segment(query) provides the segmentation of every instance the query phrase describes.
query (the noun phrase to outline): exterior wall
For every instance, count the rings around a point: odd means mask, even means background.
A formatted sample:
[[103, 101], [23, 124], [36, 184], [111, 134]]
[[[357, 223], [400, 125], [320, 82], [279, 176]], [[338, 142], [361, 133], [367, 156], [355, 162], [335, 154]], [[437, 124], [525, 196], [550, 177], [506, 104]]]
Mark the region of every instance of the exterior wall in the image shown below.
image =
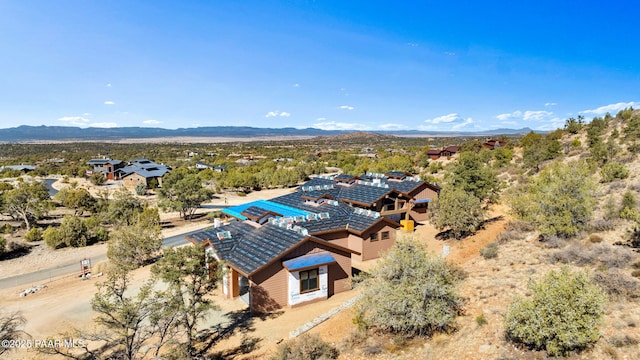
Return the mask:
[[[371, 229], [367, 233], [363, 234], [362, 243], [362, 247], [363, 249], [361, 257], [363, 261], [379, 258], [381, 253], [388, 251], [395, 243], [396, 235], [396, 229], [388, 224], [384, 224], [384, 226], [378, 226]], [[378, 240], [373, 242], [370, 240], [370, 236], [373, 232], [378, 234]], [[382, 232], [389, 232], [389, 238], [383, 240], [381, 236]]]
[[413, 220], [418, 222], [425, 221], [428, 219], [428, 207], [426, 206], [422, 206], [420, 207], [416, 207], [411, 210], [410, 215], [410, 216]]
[[322, 238], [322, 239], [337, 245], [357, 251], [360, 251], [350, 247], [349, 239], [349, 233], [346, 231], [338, 231], [340, 232], [335, 232], [318, 235], [317, 237]]
[[226, 273], [223, 277], [223, 294], [225, 298], [229, 299], [234, 298], [239, 296], [239, 273], [234, 269], [226, 267], [225, 268]]
[[294, 271], [289, 273], [288, 296], [288, 306], [294, 306], [320, 299], [324, 299], [328, 298], [328, 265], [324, 265], [318, 267], [319, 286], [318, 290], [313, 291], [300, 294], [300, 282], [299, 271]]
[[438, 196], [437, 192], [428, 187], [428, 186], [424, 185], [424, 188], [413, 195], [413, 198], [417, 200], [428, 199], [426, 198], [434, 199]]
[[348, 248], [359, 253], [360, 254], [352, 254], [352, 258], [355, 260], [359, 261], [363, 261], [363, 245], [364, 241], [361, 237], [354, 234], [349, 234], [348, 237]]
[[251, 288], [250, 286], [252, 307], [255, 312], [262, 313], [269, 312], [285, 306], [300, 305], [305, 302], [298, 302], [290, 303], [289, 290], [289, 271], [283, 267], [282, 262], [291, 259], [304, 255], [318, 252], [329, 251], [335, 259], [336, 263], [327, 265], [327, 298], [337, 293], [351, 289], [351, 258], [350, 253], [334, 249], [328, 246], [316, 243], [311, 241], [308, 241], [303, 244], [289, 253], [284, 257], [258, 273], [251, 276]]
[[135, 188], [139, 183], [143, 183], [146, 187], [147, 183], [146, 178], [145, 178], [140, 175], [136, 173], [133, 173], [128, 176], [123, 179], [123, 180], [125, 187], [130, 188]]

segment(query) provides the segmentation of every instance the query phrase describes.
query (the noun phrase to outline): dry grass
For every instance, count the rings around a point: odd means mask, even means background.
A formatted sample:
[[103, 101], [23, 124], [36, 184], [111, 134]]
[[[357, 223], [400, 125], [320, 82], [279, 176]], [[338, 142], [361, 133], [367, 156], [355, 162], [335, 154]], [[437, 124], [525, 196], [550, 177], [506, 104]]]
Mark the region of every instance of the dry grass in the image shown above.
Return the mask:
[[634, 252], [626, 248], [621, 247], [617, 247], [604, 243], [593, 244], [585, 245], [579, 242], [574, 242], [564, 249], [556, 251], [550, 254], [549, 261], [553, 263], [574, 264], [578, 266], [597, 266], [607, 268], [626, 268], [637, 256]]

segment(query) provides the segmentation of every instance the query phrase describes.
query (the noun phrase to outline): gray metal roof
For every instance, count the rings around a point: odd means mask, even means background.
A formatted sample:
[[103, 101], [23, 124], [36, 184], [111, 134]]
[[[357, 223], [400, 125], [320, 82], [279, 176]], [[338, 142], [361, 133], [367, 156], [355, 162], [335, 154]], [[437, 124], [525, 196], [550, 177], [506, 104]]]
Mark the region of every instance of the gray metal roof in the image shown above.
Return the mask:
[[[280, 256], [307, 237], [306, 235], [271, 224], [267, 224], [257, 227], [244, 222], [235, 221], [218, 228], [209, 228], [188, 236], [197, 242], [209, 241], [218, 257], [227, 262], [233, 267], [246, 274], [251, 274], [260, 268]], [[217, 233], [227, 231], [232, 235], [227, 239], [219, 240]]]

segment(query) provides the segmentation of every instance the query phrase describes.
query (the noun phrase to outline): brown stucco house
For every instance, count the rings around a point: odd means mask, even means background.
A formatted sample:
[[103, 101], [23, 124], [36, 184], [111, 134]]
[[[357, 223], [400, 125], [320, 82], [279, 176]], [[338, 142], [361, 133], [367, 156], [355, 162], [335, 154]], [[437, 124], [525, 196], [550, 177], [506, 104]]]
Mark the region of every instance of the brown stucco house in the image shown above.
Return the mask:
[[506, 146], [507, 145], [506, 141], [494, 139], [487, 139], [486, 141], [482, 143], [482, 146], [490, 150], [493, 150], [497, 148]]
[[206, 247], [207, 253], [217, 261], [222, 262], [225, 271], [222, 280], [222, 292], [227, 299], [239, 297], [249, 304], [252, 312], [265, 313], [284, 307], [294, 307], [326, 299], [337, 293], [351, 289], [351, 256], [355, 252], [346, 248], [311, 235], [301, 226], [274, 220], [262, 225], [246, 221], [232, 221], [228, 224], [217, 228], [211, 228], [198, 232], [187, 237], [189, 241]]
[[215, 259], [224, 263], [228, 268], [223, 280], [223, 292], [227, 298], [242, 297], [255, 311], [262, 312], [286, 306], [292, 307], [323, 299], [350, 288], [352, 260], [360, 262], [378, 258], [394, 245], [401, 219], [424, 220], [429, 201], [438, 195], [439, 186], [423, 181], [404, 172], [389, 172], [385, 174], [368, 173], [360, 176], [343, 174], [333, 177], [318, 177], [310, 180], [291, 193], [268, 200], [259, 200], [223, 209], [221, 212], [235, 219], [227, 225], [198, 232], [188, 237], [191, 243], [204, 245]]

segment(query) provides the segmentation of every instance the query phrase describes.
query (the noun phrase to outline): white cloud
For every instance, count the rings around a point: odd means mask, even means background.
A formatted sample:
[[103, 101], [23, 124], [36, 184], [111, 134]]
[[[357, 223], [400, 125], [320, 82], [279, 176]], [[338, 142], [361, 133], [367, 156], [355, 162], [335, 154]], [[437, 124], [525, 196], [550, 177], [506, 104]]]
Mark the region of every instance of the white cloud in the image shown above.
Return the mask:
[[154, 125], [159, 124], [163, 123], [162, 122], [157, 120], [151, 119], [143, 121], [144, 124]]
[[595, 109], [581, 111], [581, 113], [590, 114], [601, 115], [607, 113], [615, 114], [619, 111], [629, 107], [640, 107], [640, 102], [629, 102], [625, 103], [619, 102], [620, 103], [611, 104], [599, 107]]
[[463, 122], [456, 124], [451, 127], [452, 130], [458, 130], [469, 125], [473, 123], [472, 117], [471, 119], [470, 117], [468, 118], [463, 120]]
[[115, 102], [113, 101], [104, 101], [104, 104], [107, 105], [115, 105]]
[[319, 121], [323, 121], [327, 119], [323, 117], [318, 118], [315, 120]]
[[299, 88], [300, 86], [300, 84], [296, 83], [294, 84], [293, 85], [294, 88]]
[[347, 105], [343, 105], [338, 108], [348, 110], [352, 110], [355, 108], [352, 106]]
[[313, 127], [318, 128], [324, 130], [367, 130], [368, 126], [363, 124], [353, 123], [349, 123], [330, 121], [320, 122], [313, 125]]
[[91, 122], [90, 127], [103, 128], [111, 128], [119, 126], [116, 124], [118, 123], [110, 122], [100, 122], [96, 123], [92, 123]]
[[80, 116], [66, 116], [56, 119], [59, 121], [65, 122], [69, 124], [69, 125], [82, 126], [86, 126], [90, 121], [90, 120], [84, 117]]
[[290, 117], [291, 115], [290, 113], [286, 112], [281, 112], [277, 110], [276, 111], [272, 111], [268, 112], [265, 116], [266, 118], [275, 117]]
[[522, 116], [522, 112], [518, 110], [511, 113], [500, 114], [496, 116], [496, 118], [503, 121], [515, 118], [519, 118]]
[[557, 104], [556, 102], [548, 102], [544, 104], [545, 107], [554, 106], [558, 105]]
[[107, 83], [106, 86], [106, 87], [110, 87], [108, 88], [112, 87], [112, 84], [111, 83]]
[[534, 111], [528, 110], [523, 112], [519, 110], [510, 113], [506, 113], [497, 115], [496, 117], [498, 120], [505, 121], [515, 119], [521, 119], [527, 121], [531, 120], [534, 121], [538, 121], [545, 120], [549, 117], [553, 115], [553, 113], [548, 111]]
[[449, 123], [457, 121], [463, 121], [465, 120], [456, 113], [452, 113], [452, 114], [445, 115], [430, 119], [425, 120], [426, 123], [436, 124], [443, 123]]
[[554, 114], [552, 112], [544, 111], [525, 111], [523, 118], [523, 120], [527, 121], [530, 120], [538, 121], [543, 120]]
[[89, 113], [83, 113], [83, 116], [90, 116], [93, 114]]
[[[428, 119], [423, 121], [429, 125], [424, 125], [417, 127], [421, 130], [429, 131], [432, 130], [444, 131], [449, 130], [457, 130], [468, 125], [473, 123], [472, 118], [465, 118], [456, 113], [452, 113], [446, 115], [440, 116], [432, 119]], [[437, 125], [442, 124], [439, 126]]]
[[393, 123], [388, 123], [386, 124], [382, 124], [378, 126], [380, 129], [385, 130], [400, 130], [409, 128], [406, 125]]

